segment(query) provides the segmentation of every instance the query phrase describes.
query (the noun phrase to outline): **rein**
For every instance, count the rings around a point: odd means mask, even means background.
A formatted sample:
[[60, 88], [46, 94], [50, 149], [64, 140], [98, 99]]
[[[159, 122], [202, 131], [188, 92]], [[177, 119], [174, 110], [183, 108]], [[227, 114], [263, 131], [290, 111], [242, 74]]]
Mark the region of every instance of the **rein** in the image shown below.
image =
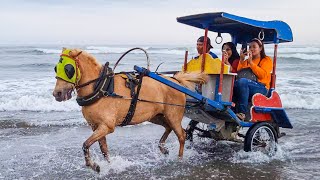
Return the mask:
[[[103, 79], [104, 78], [108, 77], [108, 75], [104, 75], [103, 72], [104, 71], [102, 71], [99, 77], [95, 79], [89, 81], [80, 85], [76, 85], [75, 87], [78, 91], [81, 87], [82, 88], [88, 85], [97, 81], [99, 81]], [[108, 62], [104, 65], [106, 66]]]

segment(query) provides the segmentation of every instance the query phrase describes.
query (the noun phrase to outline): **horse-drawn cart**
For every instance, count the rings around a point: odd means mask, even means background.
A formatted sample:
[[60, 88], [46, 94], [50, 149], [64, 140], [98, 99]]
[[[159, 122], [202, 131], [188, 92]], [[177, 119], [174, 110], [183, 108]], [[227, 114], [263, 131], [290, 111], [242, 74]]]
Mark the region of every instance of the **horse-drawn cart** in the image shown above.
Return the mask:
[[[292, 41], [292, 33], [290, 27], [285, 23], [281, 21], [258, 21], [226, 13], [206, 13], [176, 18], [178, 22], [205, 30], [205, 38], [206, 40], [208, 31], [217, 32], [216, 43], [219, 39], [222, 41], [221, 33], [226, 33], [230, 34], [234, 44], [242, 44], [246, 45], [251, 39], [258, 38], [266, 44], [275, 43], [274, 48], [273, 69], [270, 89], [267, 96], [260, 94], [254, 95], [250, 104], [250, 113], [248, 111], [245, 122], [239, 119], [233, 110], [232, 96], [233, 86], [236, 74], [229, 73], [227, 69], [222, 61], [218, 62], [210, 61], [210, 56], [203, 54], [202, 57], [201, 65], [198, 65], [198, 70], [204, 72], [208, 71], [209, 81], [200, 88], [201, 92], [195, 92], [174, 83], [156, 74], [138, 66], [134, 68], [137, 72], [142, 73], [173, 88], [186, 94], [192, 98], [187, 100], [186, 112], [185, 115], [196, 122], [197, 126], [193, 127], [188, 127], [186, 131], [189, 136], [189, 140], [193, 140], [195, 136], [208, 138], [212, 138], [216, 140], [227, 140], [240, 142], [244, 142], [244, 151], [261, 151], [271, 155], [275, 152], [276, 148], [277, 139], [285, 134], [280, 132], [280, 128], [293, 128], [282, 105], [281, 100], [275, 89], [277, 50], [279, 43], [288, 42]], [[238, 132], [241, 127], [249, 127], [245, 135]], [[188, 67], [182, 68], [188, 72]], [[199, 125], [198, 122], [206, 124]], [[186, 62], [184, 66], [189, 66]], [[189, 65], [194, 66], [194, 64]]]

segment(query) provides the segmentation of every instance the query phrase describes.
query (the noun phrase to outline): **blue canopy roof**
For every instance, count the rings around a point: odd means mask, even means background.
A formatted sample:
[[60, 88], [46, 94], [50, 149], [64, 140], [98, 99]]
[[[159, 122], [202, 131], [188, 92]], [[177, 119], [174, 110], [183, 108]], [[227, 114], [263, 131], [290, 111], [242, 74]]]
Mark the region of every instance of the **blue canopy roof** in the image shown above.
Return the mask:
[[208, 28], [209, 31], [220, 33], [228, 33], [231, 35], [233, 43], [246, 43], [251, 41], [251, 39], [258, 37], [261, 31], [260, 38], [264, 34], [263, 42], [267, 44], [269, 43], [273, 43], [292, 42], [293, 40], [292, 32], [290, 26], [286, 23], [282, 21], [260, 21], [242, 17], [230, 14], [223, 12], [219, 12], [215, 13], [208, 13], [179, 17], [177, 19], [178, 22], [203, 29]]

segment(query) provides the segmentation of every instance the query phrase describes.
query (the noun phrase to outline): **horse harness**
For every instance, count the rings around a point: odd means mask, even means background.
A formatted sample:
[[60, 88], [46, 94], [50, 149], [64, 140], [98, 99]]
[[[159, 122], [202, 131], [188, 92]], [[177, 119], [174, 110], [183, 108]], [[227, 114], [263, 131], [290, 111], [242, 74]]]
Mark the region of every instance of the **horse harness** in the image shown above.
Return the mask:
[[[98, 78], [90, 81], [81, 85], [77, 86], [77, 88], [81, 88], [86, 86], [94, 82], [96, 82], [94, 86], [94, 91], [90, 94], [84, 97], [77, 97], [77, 102], [79, 106], [88, 106], [96, 102], [101, 98], [104, 97], [125, 98], [126, 97], [114, 93], [114, 74], [109, 66], [108, 62], [104, 65], [103, 69]], [[143, 101], [143, 100], [138, 99], [144, 74], [145, 73], [141, 73], [138, 77], [138, 80], [132, 73], [124, 72], [119, 73], [122, 74], [126, 75], [126, 87], [130, 88], [131, 101], [128, 113], [127, 114], [120, 126], [125, 126], [129, 124], [132, 119], [134, 115], [137, 103], [138, 100]], [[137, 86], [137, 92], [134, 91]]]
[[[152, 101], [137, 98], [140, 97], [139, 96], [143, 78], [146, 73], [141, 73], [137, 76], [132, 72], [121, 72], [116, 74], [122, 74], [122, 78], [126, 79], [126, 87], [130, 89], [131, 98], [126, 97], [119, 95], [114, 92], [114, 77], [115, 75], [110, 67], [108, 61], [104, 66], [102, 71], [97, 79], [92, 80], [80, 85], [76, 86], [78, 89], [86, 86], [94, 82], [96, 82], [94, 86], [94, 91], [90, 94], [84, 97], [77, 97], [77, 102], [79, 106], [88, 106], [96, 102], [101, 98], [106, 97], [110, 97], [126, 99], [131, 99], [130, 107], [126, 116], [120, 126], [124, 126], [128, 125], [131, 121], [134, 115], [136, 107], [138, 101], [152, 103], [162, 104], [181, 107], [185, 108], [185, 105], [175, 104], [162, 102]], [[135, 92], [135, 88], [138, 90]]]

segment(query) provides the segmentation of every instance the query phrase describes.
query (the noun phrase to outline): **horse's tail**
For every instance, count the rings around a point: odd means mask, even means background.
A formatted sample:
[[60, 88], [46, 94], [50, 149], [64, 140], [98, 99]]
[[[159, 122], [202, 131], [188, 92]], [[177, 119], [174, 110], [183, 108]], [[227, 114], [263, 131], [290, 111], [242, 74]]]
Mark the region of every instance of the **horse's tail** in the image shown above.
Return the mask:
[[207, 75], [203, 73], [187, 73], [179, 72], [173, 76], [180, 84], [190, 89], [194, 90], [195, 88], [195, 84], [202, 84], [206, 83], [208, 79], [208, 75]]

